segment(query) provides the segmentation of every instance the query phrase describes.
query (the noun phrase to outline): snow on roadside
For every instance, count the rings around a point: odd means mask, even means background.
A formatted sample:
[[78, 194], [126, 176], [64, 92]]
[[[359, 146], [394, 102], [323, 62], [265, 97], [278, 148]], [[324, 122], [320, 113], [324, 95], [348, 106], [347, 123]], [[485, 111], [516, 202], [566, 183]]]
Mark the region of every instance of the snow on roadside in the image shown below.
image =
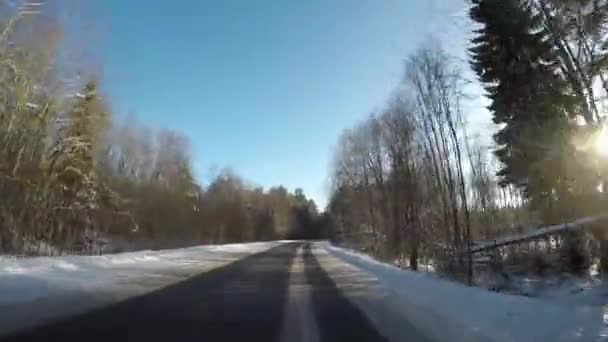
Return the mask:
[[0, 334], [6, 333], [50, 320], [73, 314], [121, 300], [153, 290], [237, 260], [248, 255], [264, 251], [283, 243], [280, 241], [268, 242], [201, 246], [179, 249], [151, 251], [152, 250], [95, 256], [71, 256], [20, 258], [0, 256]]
[[[371, 257], [324, 243], [323, 247], [333, 255], [373, 275], [386, 287], [397, 294], [405, 315], [411, 317], [413, 322], [419, 322], [426, 326], [434, 326], [438, 329], [448, 329], [450, 324], [462, 329], [468, 329], [471, 333], [489, 337], [495, 341], [608, 341], [608, 327], [605, 323], [608, 318], [608, 312], [603, 307], [582, 305], [576, 306], [555, 302], [512, 295], [500, 294], [473, 287], [468, 287], [420, 272], [407, 271], [375, 260]], [[413, 306], [418, 309], [413, 312], [407, 309]]]
[[574, 306], [593, 306], [602, 307], [608, 305], [608, 288], [598, 275], [589, 274], [578, 276], [563, 274], [547, 274], [542, 276], [533, 274], [509, 274], [509, 280], [492, 273], [484, 273], [479, 272], [476, 281], [478, 287], [495, 290], [499, 290], [498, 292], [536, 298], [565, 305]]
[[281, 242], [271, 242], [199, 246], [180, 249], [151, 251], [151, 250], [94, 256], [35, 257], [31, 258], [0, 257], [0, 305], [25, 301], [47, 296], [55, 287], [63, 292], [71, 288], [95, 288], [116, 285], [118, 279], [117, 275], [127, 275], [134, 279], [141, 275], [152, 272], [180, 268], [197, 267], [203, 263], [227, 261], [232, 261], [248, 254], [257, 253], [275, 246]]

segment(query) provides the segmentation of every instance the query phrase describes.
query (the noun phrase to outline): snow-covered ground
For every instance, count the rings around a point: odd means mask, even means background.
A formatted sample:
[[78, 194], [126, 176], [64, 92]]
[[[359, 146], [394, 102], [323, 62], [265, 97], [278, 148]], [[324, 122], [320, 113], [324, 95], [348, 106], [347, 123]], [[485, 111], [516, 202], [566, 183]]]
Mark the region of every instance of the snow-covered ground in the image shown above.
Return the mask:
[[566, 296], [570, 300], [562, 301], [560, 290], [541, 299], [496, 293], [474, 287], [468, 287], [439, 278], [432, 274], [408, 271], [379, 262], [368, 256], [326, 244], [321, 244], [329, 253], [371, 275], [392, 292], [402, 312], [412, 323], [425, 330], [434, 329], [437, 337], [450, 338], [450, 334], [457, 332], [466, 340], [481, 336], [481, 340], [506, 341], [601, 341], [608, 340], [608, 309], [597, 305], [593, 298], [602, 295], [595, 291], [589, 292], [585, 299], [577, 301], [576, 293]]
[[[608, 306], [608, 286], [601, 279], [598, 274], [592, 273], [580, 276], [576, 276], [567, 274], [547, 274], [542, 276], [533, 274], [510, 274], [508, 280], [499, 275], [485, 272], [483, 273], [478, 272], [476, 279], [477, 286], [488, 289], [504, 293], [530, 297], [556, 302], [567, 305], [582, 306]], [[597, 269], [597, 264], [593, 266]]]
[[18, 258], [0, 256], [0, 334], [65, 316], [75, 314], [98, 306], [105, 305], [167, 285], [188, 277], [229, 263], [251, 254], [263, 251], [278, 245], [280, 241], [255, 243], [201, 246], [182, 249], [134, 252], [97, 256], [77, 256]]

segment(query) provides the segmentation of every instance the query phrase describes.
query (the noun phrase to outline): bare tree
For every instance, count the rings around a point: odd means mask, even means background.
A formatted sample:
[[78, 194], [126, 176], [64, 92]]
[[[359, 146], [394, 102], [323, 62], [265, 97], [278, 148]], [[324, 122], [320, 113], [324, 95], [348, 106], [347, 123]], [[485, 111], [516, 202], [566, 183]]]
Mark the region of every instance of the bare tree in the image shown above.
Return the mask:
[[[450, 59], [440, 48], [425, 47], [410, 58], [406, 66], [406, 83], [411, 85], [417, 100], [419, 119], [426, 135], [426, 147], [435, 162], [435, 170], [443, 181], [438, 188], [443, 192], [444, 203], [450, 206], [451, 211], [452, 235], [453, 242], [458, 255], [462, 255], [462, 251], [470, 249], [471, 234], [468, 195], [464, 171], [463, 149], [465, 145], [459, 132], [465, 128], [458, 125], [462, 122], [461, 115], [460, 102], [462, 95], [462, 77], [459, 71], [451, 64]], [[467, 259], [467, 282], [472, 283], [472, 260], [469, 252]], [[461, 211], [465, 214], [463, 220], [460, 216]]]

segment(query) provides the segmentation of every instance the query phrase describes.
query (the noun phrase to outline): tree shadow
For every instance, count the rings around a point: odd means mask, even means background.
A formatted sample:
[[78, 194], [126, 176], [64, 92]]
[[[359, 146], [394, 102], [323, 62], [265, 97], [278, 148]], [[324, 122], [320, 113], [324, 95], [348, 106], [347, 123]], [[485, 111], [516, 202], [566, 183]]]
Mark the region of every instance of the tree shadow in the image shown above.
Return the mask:
[[341, 342], [339, 341], [350, 342], [365, 341], [388, 342], [388, 340], [380, 334], [365, 315], [347, 299], [343, 295], [312, 253], [309, 244], [304, 246], [304, 252], [303, 256], [305, 265], [305, 272], [307, 280], [312, 288], [311, 296], [320, 335], [322, 341]]
[[282, 324], [283, 311], [286, 300], [290, 266], [300, 243], [288, 243], [248, 257], [150, 293], [54, 323], [4, 337], [0, 341], [114, 341], [118, 340], [139, 341], [257, 341], [273, 341], [278, 340]]

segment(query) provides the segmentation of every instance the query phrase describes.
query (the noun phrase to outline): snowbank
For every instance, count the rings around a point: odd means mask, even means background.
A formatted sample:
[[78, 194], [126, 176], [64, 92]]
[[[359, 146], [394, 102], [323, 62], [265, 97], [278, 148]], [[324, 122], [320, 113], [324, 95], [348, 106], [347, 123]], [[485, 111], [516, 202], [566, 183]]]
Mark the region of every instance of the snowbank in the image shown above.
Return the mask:
[[325, 244], [324, 248], [333, 255], [373, 275], [386, 287], [397, 294], [405, 315], [409, 316], [413, 322], [423, 325], [427, 328], [433, 325], [437, 330], [465, 329], [472, 335], [483, 336], [495, 341], [601, 341], [608, 340], [608, 325], [604, 324], [608, 316], [608, 308], [605, 319], [603, 307], [582, 305], [576, 306], [530, 298], [496, 293], [473, 287], [468, 287], [441, 279], [425, 273], [405, 271], [393, 266], [382, 263], [362, 254]]
[[98, 306], [104, 305], [147, 292], [208, 270], [219, 267], [248, 255], [263, 251], [278, 245], [281, 241], [271, 242], [200, 246], [182, 249], [134, 252], [96, 256], [73, 256], [20, 258], [0, 256], [0, 334], [23, 328], [52, 319], [81, 312]]

